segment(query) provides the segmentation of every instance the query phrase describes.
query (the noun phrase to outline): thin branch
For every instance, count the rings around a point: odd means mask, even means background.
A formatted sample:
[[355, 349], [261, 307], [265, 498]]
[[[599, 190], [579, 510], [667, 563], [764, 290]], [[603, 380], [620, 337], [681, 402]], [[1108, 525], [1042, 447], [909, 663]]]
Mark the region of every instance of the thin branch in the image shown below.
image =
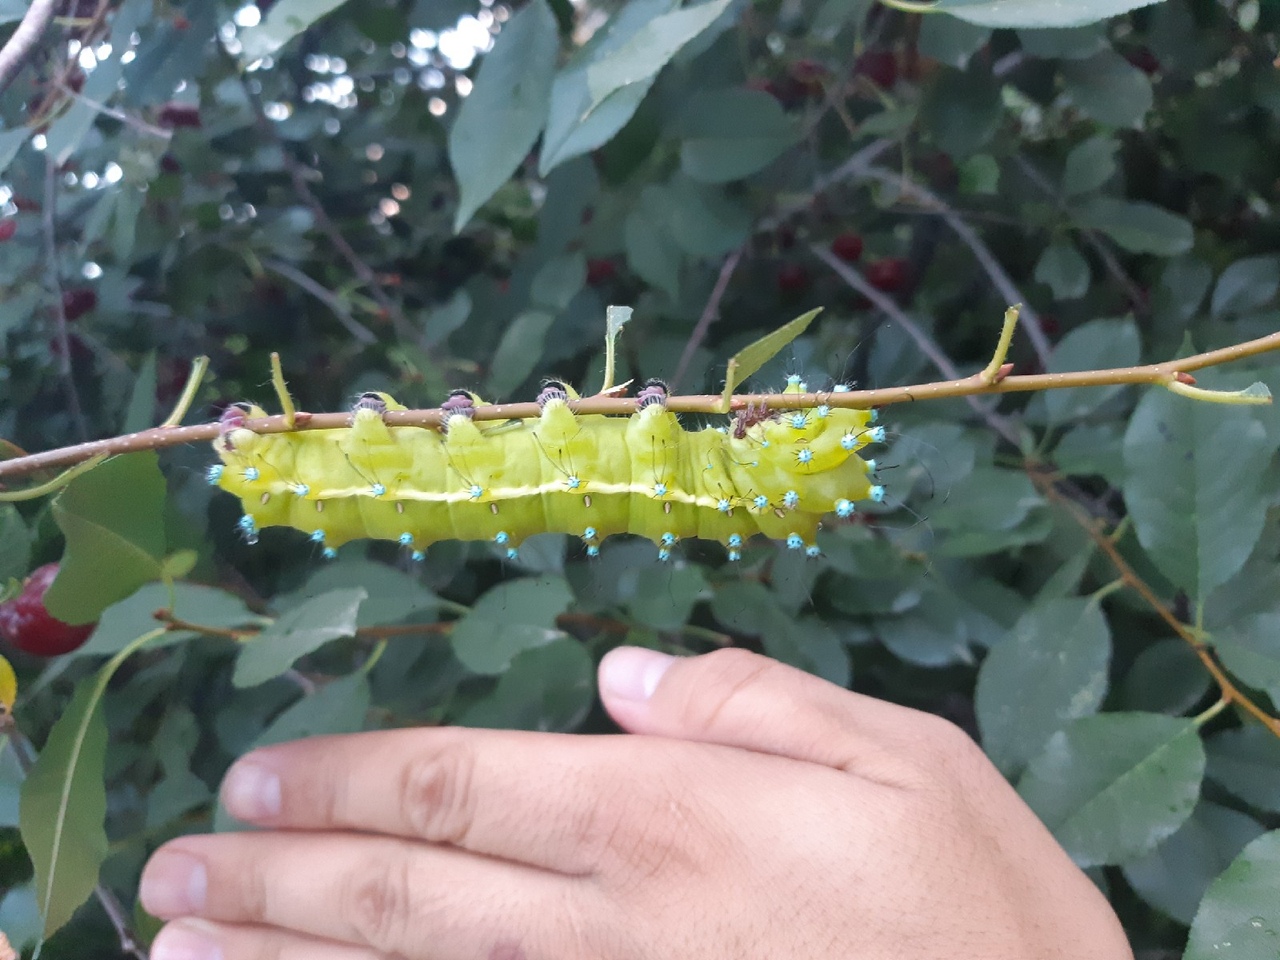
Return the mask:
[[367, 327], [356, 320], [345, 304], [332, 292], [303, 272], [286, 263], [274, 260], [263, 261], [264, 267], [291, 281], [327, 306], [354, 338], [365, 344], [371, 344], [377, 341], [376, 335]]
[[1280, 737], [1280, 718], [1271, 716], [1238, 688], [1218, 663], [1202, 639], [1190, 628], [1179, 620], [1149, 585], [1134, 570], [1120, 552], [1112, 538], [1106, 535], [1096, 522], [1077, 505], [1058, 491], [1050, 476], [1041, 470], [1027, 470], [1038, 489], [1049, 499], [1063, 506], [1088, 534], [1098, 548], [1105, 554], [1127, 586], [1133, 589], [1172, 630], [1191, 647], [1219, 687], [1223, 698], [1238, 705], [1260, 722], [1273, 734]]
[[[924, 400], [1125, 384], [1147, 384], [1165, 387], [1179, 380], [1178, 374], [1280, 350], [1280, 331], [1245, 343], [1163, 363], [1088, 371], [1004, 377], [993, 383], [984, 381], [982, 371], [968, 377], [913, 385], [857, 391], [735, 395], [730, 402], [730, 412], [765, 405], [772, 410], [803, 409], [825, 404], [837, 408], [868, 408]], [[37, 471], [67, 467], [97, 456], [107, 456], [215, 440], [221, 429], [217, 423], [190, 426], [153, 428], [135, 433], [0, 461], [0, 478], [21, 476]], [[260, 434], [283, 433], [298, 430], [338, 429], [351, 426], [350, 412], [312, 414], [299, 411], [292, 429], [282, 414], [245, 420], [244, 427]], [[568, 402], [569, 408], [578, 414], [630, 415], [638, 409], [638, 399], [600, 395]], [[537, 402], [480, 405], [474, 408], [475, 421], [537, 419], [541, 411]], [[440, 408], [385, 412], [382, 419], [390, 426], [438, 427], [444, 420]], [[718, 395], [669, 396], [666, 406], [674, 412], [708, 414], [722, 411], [723, 398]]]
[[923, 206], [937, 212], [947, 223], [963, 243], [968, 246], [1006, 303], [1023, 303], [1024, 322], [1022, 326], [1041, 364], [1047, 367], [1052, 348], [1040, 325], [1038, 315], [1027, 305], [1029, 301], [1019, 290], [994, 255], [960, 213], [927, 188], [898, 173], [877, 167], [868, 167], [854, 175], [858, 179], [873, 179], [897, 187], [905, 198], [913, 198]]
[[138, 960], [149, 960], [147, 950], [138, 939], [132, 928], [122, 905], [112, 890], [100, 883], [95, 886], [95, 895], [102, 906], [116, 932], [121, 952]]
[[57, 196], [56, 188], [57, 164], [53, 155], [46, 155], [46, 162], [42, 218], [47, 279], [53, 303], [54, 332], [59, 354], [59, 371], [70, 417], [78, 435], [84, 440], [89, 434], [74, 379], [71, 360], [70, 339], [61, 283], [55, 220]]
[[64, 83], [59, 83], [59, 89], [67, 97], [85, 105], [99, 114], [112, 118], [138, 131], [167, 141], [173, 137], [173, 130], [151, 124], [140, 118], [87, 97]]
[[[810, 250], [849, 285], [869, 300], [903, 329], [938, 370], [954, 382], [961, 380], [958, 368], [927, 334], [889, 297], [874, 287], [855, 269], [841, 260], [822, 245], [810, 244]], [[971, 394], [967, 399], [975, 411], [998, 433], [1015, 446], [1020, 446], [1017, 428], [1006, 419], [980, 404]]]
[[379, 281], [376, 273], [357, 253], [330, 217], [308, 184], [308, 171], [293, 155], [273, 123], [266, 115], [262, 98], [242, 75], [243, 86], [255, 113], [257, 126], [280, 151], [284, 167], [290, 178], [294, 191], [311, 213], [316, 226], [328, 239], [333, 248], [347, 263], [359, 280], [368, 287], [372, 298], [392, 323], [400, 337], [414, 343], [420, 338], [399, 306], [388, 294]]
[[744, 253], [744, 248], [740, 247], [734, 251], [725, 259], [711, 293], [695, 327], [685, 346], [675, 371], [670, 381], [670, 386], [673, 391], [686, 374], [694, 356], [705, 338], [712, 323], [719, 318], [719, 308], [730, 281]]
[[10, 38], [0, 51], [0, 93], [4, 92], [34, 52], [36, 46], [53, 19], [60, 0], [34, 0]]

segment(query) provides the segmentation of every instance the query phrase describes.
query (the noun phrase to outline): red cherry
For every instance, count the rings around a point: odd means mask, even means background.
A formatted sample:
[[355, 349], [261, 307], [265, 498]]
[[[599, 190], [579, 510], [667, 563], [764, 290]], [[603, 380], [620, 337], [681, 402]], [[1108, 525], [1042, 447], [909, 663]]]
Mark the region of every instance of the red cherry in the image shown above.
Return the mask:
[[907, 287], [909, 276], [909, 269], [907, 261], [902, 258], [884, 258], [870, 262], [865, 271], [867, 281], [875, 288], [886, 293], [896, 293]]
[[173, 26], [176, 30], [188, 30], [191, 24], [190, 21], [186, 16], [180, 14], [175, 16], [172, 22]]
[[884, 50], [871, 50], [863, 53], [855, 63], [855, 73], [865, 76], [878, 87], [888, 90], [895, 86], [897, 78], [897, 61], [893, 52]]
[[596, 287], [613, 279], [617, 273], [617, 266], [614, 261], [603, 258], [592, 258], [587, 261], [586, 283]]
[[40, 203], [32, 199], [21, 196], [13, 196], [12, 201], [16, 208], [21, 212], [38, 212], [42, 209]]
[[803, 265], [792, 263], [782, 265], [777, 271], [776, 280], [779, 291], [786, 293], [798, 293], [807, 290], [811, 282], [810, 274]]
[[17, 222], [16, 218], [10, 217], [0, 221], [0, 242], [5, 242], [11, 240], [15, 234], [17, 229]]
[[160, 106], [157, 116], [157, 122], [159, 126], [172, 129], [182, 127], [200, 128], [202, 123], [197, 105], [170, 101]]
[[1161, 63], [1152, 51], [1146, 47], [1139, 47], [1129, 51], [1124, 54], [1126, 60], [1136, 68], [1149, 75], [1159, 72], [1161, 68]]
[[862, 237], [856, 233], [846, 232], [836, 236], [832, 242], [831, 247], [832, 253], [840, 259], [849, 263], [857, 262], [862, 256], [864, 245]]
[[159, 166], [162, 171], [166, 173], [179, 173], [182, 169], [181, 163], [170, 153], [164, 153], [159, 160]]
[[1054, 314], [1041, 314], [1038, 319], [1041, 331], [1048, 337], [1056, 337], [1060, 332], [1060, 323]]
[[65, 291], [62, 296], [63, 311], [67, 321], [74, 321], [97, 306], [97, 294], [90, 288], [73, 288]]
[[45, 606], [43, 598], [58, 572], [59, 564], [48, 564], [38, 568], [24, 581], [21, 594], [0, 605], [0, 636], [19, 649], [36, 656], [51, 657], [67, 653], [80, 647], [92, 633], [96, 624], [70, 625], [51, 616]]

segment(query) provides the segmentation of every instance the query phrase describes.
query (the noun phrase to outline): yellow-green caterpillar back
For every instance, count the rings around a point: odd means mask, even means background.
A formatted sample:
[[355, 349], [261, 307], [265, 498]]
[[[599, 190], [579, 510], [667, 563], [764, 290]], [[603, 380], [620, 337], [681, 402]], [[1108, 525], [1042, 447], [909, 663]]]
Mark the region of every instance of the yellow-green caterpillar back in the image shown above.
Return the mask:
[[[459, 391], [445, 403], [442, 429], [384, 424], [382, 411], [404, 408], [385, 394], [366, 394], [355, 407], [350, 428], [260, 435], [237, 425], [234, 416], [214, 445], [222, 461], [210, 469], [210, 481], [242, 499], [241, 529], [252, 541], [263, 527], [280, 525], [301, 529], [328, 554], [352, 538], [396, 540], [419, 556], [428, 544], [447, 539], [493, 541], [514, 557], [520, 542], [537, 533], [557, 532], [580, 536], [592, 556], [606, 536], [630, 532], [653, 540], [663, 560], [679, 538], [696, 537], [722, 542], [736, 560], [745, 541], [758, 532], [816, 556], [815, 536], [824, 515], [850, 516], [856, 500], [883, 498], [883, 488], [871, 482], [876, 463], [856, 455], [867, 443], [884, 441], [883, 427], [873, 427], [874, 411], [819, 407], [773, 414], [750, 410], [727, 427], [686, 431], [665, 405], [666, 388], [653, 380], [639, 393], [640, 407], [631, 417], [574, 414], [564, 387], [553, 383], [539, 395], [540, 418], [507, 424], [474, 422], [470, 414], [480, 398]], [[793, 376], [786, 392], [805, 392]], [[250, 407], [246, 416], [265, 416], [259, 408]]]

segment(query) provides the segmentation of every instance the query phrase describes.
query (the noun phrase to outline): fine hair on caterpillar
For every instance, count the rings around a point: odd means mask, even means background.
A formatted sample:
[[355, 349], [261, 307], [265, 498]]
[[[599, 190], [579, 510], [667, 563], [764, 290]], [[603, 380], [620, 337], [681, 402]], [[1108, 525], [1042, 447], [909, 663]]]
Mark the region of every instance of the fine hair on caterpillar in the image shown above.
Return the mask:
[[[654, 541], [659, 559], [667, 560], [678, 540], [695, 537], [720, 542], [735, 561], [750, 537], [764, 534], [810, 556], [820, 555], [815, 536], [825, 516], [850, 517], [858, 500], [883, 500], [885, 490], [874, 480], [875, 462], [857, 455], [866, 446], [886, 439], [874, 411], [827, 406], [771, 411], [756, 406], [730, 418], [726, 425], [687, 431], [666, 405], [667, 387], [659, 380], [646, 381], [637, 394], [638, 408], [631, 416], [578, 415], [567, 404], [578, 396], [568, 385], [551, 379], [539, 394], [537, 419], [504, 422], [473, 420], [480, 397], [457, 390], [443, 403], [441, 428], [387, 425], [382, 415], [405, 408], [387, 394], [365, 393], [355, 401], [348, 428], [259, 434], [244, 427], [245, 418], [266, 416], [259, 407], [229, 408], [214, 447], [222, 461], [209, 469], [209, 481], [240, 498], [244, 509], [239, 528], [251, 543], [265, 526], [290, 526], [305, 532], [327, 557], [350, 539], [369, 538], [398, 541], [418, 560], [429, 543], [450, 539], [494, 542], [515, 559], [520, 542], [537, 533], [556, 532], [578, 536], [593, 557], [606, 537], [629, 532]], [[804, 393], [808, 388], [794, 375], [783, 392]]]

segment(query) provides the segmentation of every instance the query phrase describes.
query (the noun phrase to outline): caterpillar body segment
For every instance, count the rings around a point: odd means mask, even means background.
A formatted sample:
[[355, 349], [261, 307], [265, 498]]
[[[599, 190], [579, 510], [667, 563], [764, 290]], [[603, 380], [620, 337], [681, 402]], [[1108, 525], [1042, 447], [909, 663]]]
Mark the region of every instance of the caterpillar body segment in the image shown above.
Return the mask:
[[[480, 398], [459, 392], [445, 402], [446, 420], [440, 429], [386, 425], [382, 412], [404, 408], [385, 394], [365, 394], [356, 405], [349, 428], [259, 435], [241, 426], [245, 417], [266, 416], [259, 407], [246, 407], [243, 415], [227, 419], [214, 447], [222, 462], [210, 469], [210, 481], [241, 499], [245, 511], [240, 526], [251, 540], [266, 526], [290, 526], [301, 530], [327, 554], [351, 539], [370, 538], [398, 541], [419, 557], [430, 543], [449, 539], [491, 541], [513, 555], [521, 542], [536, 533], [559, 532], [581, 537], [592, 555], [611, 534], [632, 533], [652, 539], [664, 560], [678, 539], [694, 537], [719, 541], [736, 560], [745, 541], [759, 533], [816, 556], [815, 535], [825, 515], [850, 516], [857, 501], [884, 496], [871, 479], [873, 464], [857, 454], [865, 445], [883, 440], [883, 428], [873, 427], [874, 411], [820, 407], [731, 419], [727, 427], [686, 431], [665, 405], [665, 387], [646, 385], [641, 408], [629, 417], [574, 414], [566, 404], [570, 392], [550, 386], [540, 395], [541, 413], [536, 420], [476, 423], [470, 413]], [[804, 384], [788, 385], [788, 392], [801, 392]]]

